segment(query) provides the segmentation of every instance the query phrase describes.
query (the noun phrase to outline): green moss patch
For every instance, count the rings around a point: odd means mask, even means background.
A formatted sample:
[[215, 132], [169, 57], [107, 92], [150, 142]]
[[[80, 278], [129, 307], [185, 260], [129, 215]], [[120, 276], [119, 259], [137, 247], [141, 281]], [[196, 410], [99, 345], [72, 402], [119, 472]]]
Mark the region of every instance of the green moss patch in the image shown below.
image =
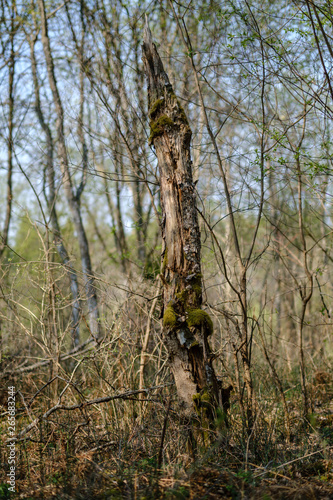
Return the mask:
[[179, 116], [181, 120], [184, 124], [188, 125], [188, 120], [185, 112], [183, 107], [181, 105], [177, 99], [177, 101], [179, 109]]
[[158, 99], [152, 104], [152, 105], [149, 111], [149, 115], [151, 119], [156, 115], [159, 110], [160, 110], [164, 103], [164, 99], [162, 98]]
[[162, 115], [155, 121], [151, 120], [150, 123], [150, 131], [151, 131], [149, 139], [149, 144], [151, 144], [156, 137], [160, 136], [164, 133], [165, 129], [165, 127], [174, 127], [175, 125], [172, 119], [167, 116], [168, 115]]
[[166, 327], [172, 328], [176, 325], [177, 317], [175, 312], [172, 306], [168, 306], [165, 310], [163, 317], [163, 326]]
[[197, 393], [192, 396], [192, 399], [194, 403], [198, 406], [201, 406], [208, 403], [209, 405], [211, 402], [212, 398], [207, 388], [205, 388], [199, 393]]
[[187, 323], [189, 327], [204, 327], [206, 330], [208, 335], [211, 335], [213, 332], [213, 324], [212, 320], [207, 312], [202, 310], [203, 309], [193, 309], [189, 311], [188, 312], [188, 316]]
[[178, 301], [182, 304], [186, 304], [185, 303], [188, 297], [188, 292], [187, 290], [183, 290], [183, 291], [176, 293], [176, 297]]

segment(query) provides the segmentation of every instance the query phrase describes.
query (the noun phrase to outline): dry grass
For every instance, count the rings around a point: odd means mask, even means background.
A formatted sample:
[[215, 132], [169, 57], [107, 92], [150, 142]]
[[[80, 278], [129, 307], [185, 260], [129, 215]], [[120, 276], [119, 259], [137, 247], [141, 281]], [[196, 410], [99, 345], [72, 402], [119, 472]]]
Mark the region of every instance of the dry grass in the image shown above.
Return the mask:
[[[50, 383], [49, 367], [42, 367], [26, 373], [18, 373], [16, 367], [23, 361], [27, 343], [15, 346], [22, 357], [6, 357], [2, 362], [3, 375], [0, 394], [1, 435], [0, 499], [11, 498], [4, 485], [8, 469], [6, 442], [8, 437], [6, 406], [8, 384], [16, 386], [16, 418], [17, 434], [22, 433], [16, 444], [17, 458], [16, 497], [24, 499], [52, 498], [65, 499], [216, 499], [220, 498], [279, 499], [333, 498], [333, 432], [332, 379], [324, 368], [307, 377], [312, 410], [307, 421], [302, 416], [302, 401], [297, 367], [289, 370], [277, 361], [276, 366], [283, 384], [289, 416], [291, 433], [289, 441], [281, 395], [262, 356], [254, 353], [253, 360], [256, 401], [253, 429], [250, 433], [241, 415], [238, 392], [232, 393], [228, 427], [220, 417], [207, 439], [207, 431], [194, 426], [196, 446], [191, 445], [191, 425], [181, 418], [172, 377], [167, 367], [167, 354], [162, 341], [159, 303], [153, 312], [144, 373], [144, 387], [151, 390], [139, 392], [141, 350], [144, 343], [152, 304], [144, 298], [155, 294], [143, 283], [136, 300], [128, 294], [113, 315], [104, 315], [107, 332], [102, 343], [61, 362], [58, 379]], [[227, 366], [233, 385], [237, 385], [232, 378], [235, 368], [230, 360], [216, 358], [216, 372], [223, 374], [222, 366]], [[225, 339], [217, 341], [214, 349], [219, 350]], [[34, 347], [30, 350], [35, 356], [42, 354]], [[162, 439], [165, 422], [167, 431]], [[54, 412], [49, 410], [60, 404]]]
[[[220, 421], [212, 432], [209, 441], [200, 438], [200, 430], [196, 429], [198, 447], [194, 450], [189, 447], [189, 425], [180, 419], [173, 385], [149, 391], [140, 401], [138, 394], [104, 403], [85, 406], [71, 411], [57, 410], [47, 419], [41, 419], [17, 444], [17, 498], [101, 499], [134, 498], [140, 499], [168, 498], [213, 499], [217, 498], [282, 499], [333, 498], [333, 437], [330, 392], [330, 382], [317, 395], [320, 399], [320, 410], [312, 415], [309, 423], [302, 420], [298, 410], [299, 394], [295, 393], [293, 399], [288, 400], [292, 426], [291, 442], [286, 441], [282, 407], [274, 389], [258, 398], [255, 425], [252, 433], [249, 437], [240, 417], [237, 398], [234, 394], [231, 404], [229, 429]], [[29, 407], [29, 402], [47, 378], [47, 373], [34, 374], [15, 381], [23, 397], [18, 396], [17, 411], [17, 431], [22, 431], [34, 418], [38, 418], [52, 406], [52, 391], [49, 386], [35, 398]], [[97, 371], [82, 368], [76, 372], [73, 383], [61, 400], [64, 406], [74, 405], [84, 398], [88, 401], [99, 398], [107, 393], [121, 392], [120, 387], [111, 388], [100, 377], [100, 365]], [[171, 397], [171, 405], [163, 447], [163, 459], [159, 470], [158, 459], [167, 406]], [[1, 428], [2, 447], [1, 462], [6, 465], [6, 418]], [[66, 385], [61, 379], [57, 390], [62, 391]], [[7, 498], [3, 488], [0, 498]], [[4, 467], [1, 480], [5, 482]]]

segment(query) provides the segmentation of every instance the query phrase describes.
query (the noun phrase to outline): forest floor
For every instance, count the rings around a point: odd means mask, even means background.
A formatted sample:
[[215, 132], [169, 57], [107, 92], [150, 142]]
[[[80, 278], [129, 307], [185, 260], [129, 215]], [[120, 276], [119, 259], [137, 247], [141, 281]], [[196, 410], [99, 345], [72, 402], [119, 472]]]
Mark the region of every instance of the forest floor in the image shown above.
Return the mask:
[[134, 475], [120, 478], [113, 474], [108, 477], [104, 471], [99, 470], [98, 464], [90, 462], [90, 466], [85, 468], [84, 484], [79, 484], [79, 478], [67, 478], [63, 482], [59, 476], [53, 478], [54, 483], [43, 486], [39, 485], [32, 487], [21, 485], [22, 493], [11, 496], [7, 495], [3, 489], [0, 498], [6, 498], [38, 499], [49, 498], [62, 500], [81, 499], [111, 500], [124, 499], [152, 500], [157, 499], [191, 499], [196, 500], [203, 499], [224, 499], [283, 500], [287, 499], [300, 500], [333, 499], [333, 475], [328, 469], [328, 464], [323, 460], [318, 460], [311, 464], [281, 473], [273, 472], [263, 472], [263, 468], [250, 468], [246, 471], [237, 467], [223, 470], [218, 464], [214, 464], [196, 469], [192, 467], [175, 477], [169, 477], [163, 473], [159, 474], [148, 469], [137, 469]]
[[[194, 442], [189, 436], [193, 436], [193, 427], [181, 419], [174, 387], [165, 383], [164, 391], [154, 390], [143, 398], [136, 395], [107, 402], [80, 407], [71, 411], [62, 409], [55, 411], [46, 418], [40, 418], [52, 405], [52, 393], [45, 390], [36, 394], [36, 387], [42, 387], [43, 377], [37, 382], [34, 375], [33, 385], [29, 377], [15, 384], [21, 386], [17, 399], [16, 415], [17, 433], [21, 432], [37, 418], [35, 422], [16, 444], [16, 494], [9, 493], [6, 474], [8, 470], [6, 406], [2, 398], [0, 430], [1, 449], [0, 456], [0, 499], [94, 499], [98, 500], [127, 499], [139, 500], [170, 499], [261, 499], [265, 500], [286, 499], [300, 500], [333, 499], [333, 407], [331, 382], [313, 387], [310, 392], [312, 412], [304, 419], [301, 413], [301, 393], [294, 383], [286, 390], [289, 420], [289, 431], [279, 395], [271, 385], [267, 385], [269, 391], [257, 398], [255, 418], [251, 434], [242, 421], [237, 395], [233, 395], [229, 412], [229, 425], [217, 420], [214, 430], [194, 428]], [[86, 401], [106, 394], [90, 380], [86, 378], [84, 393]], [[74, 390], [62, 399], [62, 404], [68, 407], [81, 401]], [[62, 390], [61, 382], [57, 389]]]

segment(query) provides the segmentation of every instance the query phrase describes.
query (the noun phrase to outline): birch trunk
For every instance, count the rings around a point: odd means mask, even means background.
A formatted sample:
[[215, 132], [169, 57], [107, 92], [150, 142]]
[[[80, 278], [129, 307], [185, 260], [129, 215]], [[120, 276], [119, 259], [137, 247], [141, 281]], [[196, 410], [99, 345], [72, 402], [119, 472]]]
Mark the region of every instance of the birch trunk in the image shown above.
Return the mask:
[[54, 105], [57, 117], [56, 126], [57, 130], [58, 152], [63, 179], [64, 189], [79, 243], [82, 271], [84, 279], [84, 285], [86, 292], [89, 315], [89, 324], [91, 335], [96, 339], [100, 338], [101, 332], [99, 317], [98, 304], [94, 277], [92, 268], [88, 241], [82, 219], [80, 200], [85, 182], [82, 182], [76, 191], [74, 188], [69, 168], [65, 138], [64, 119], [64, 111], [58, 88], [57, 82], [54, 69], [54, 63], [48, 33], [47, 18], [45, 10], [44, 0], [38, 0], [38, 4], [41, 18], [41, 38], [45, 59], [50, 88], [52, 93]]

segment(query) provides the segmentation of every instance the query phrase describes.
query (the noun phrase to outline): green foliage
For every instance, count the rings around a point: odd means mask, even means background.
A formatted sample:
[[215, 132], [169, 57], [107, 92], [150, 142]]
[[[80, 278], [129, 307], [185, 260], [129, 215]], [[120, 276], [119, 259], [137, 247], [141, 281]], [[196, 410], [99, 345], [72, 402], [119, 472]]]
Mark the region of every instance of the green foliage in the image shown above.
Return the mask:
[[235, 474], [236, 477], [243, 480], [244, 482], [245, 483], [250, 484], [254, 484], [253, 474], [252, 471], [248, 470], [241, 470]]
[[168, 499], [177, 499], [182, 500], [190, 497], [190, 492], [188, 488], [184, 486], [179, 486], [177, 489], [175, 488], [168, 490], [165, 494], [165, 498]]
[[153, 456], [151, 457], [142, 459], [138, 464], [139, 469], [145, 471], [150, 471], [151, 469], [155, 469], [157, 466], [157, 461], [155, 456]]
[[[102, 11], [92, 6], [91, 15], [97, 22], [88, 23], [89, 36], [98, 41], [98, 58], [90, 58], [89, 42], [83, 55], [85, 69], [95, 68], [91, 99], [97, 106], [84, 105], [82, 118], [88, 149], [87, 188], [80, 202], [92, 206], [102, 240], [83, 210], [82, 215], [99, 284], [100, 318], [107, 343], [82, 360], [72, 378], [90, 399], [113, 393], [137, 388], [140, 351], [147, 322], [146, 310], [152, 310], [144, 378], [145, 388], [172, 380], [161, 338], [160, 301], [151, 309], [151, 298], [156, 297], [156, 287], [142, 278], [155, 279], [160, 263], [160, 237], [152, 206], [161, 214], [156, 157], [152, 158], [145, 138], [145, 88], [140, 56], [143, 10], [153, 16], [152, 35], [158, 46], [167, 36], [174, 42], [161, 55], [177, 91], [166, 85], [163, 97], [150, 104], [149, 117], [151, 124], [150, 142], [167, 131], [186, 133], [189, 118], [193, 130], [195, 177], [200, 179], [198, 190], [211, 231], [202, 222], [202, 252], [209, 302], [220, 312], [216, 322], [224, 329], [213, 336], [214, 369], [240, 380], [224, 441], [214, 434], [215, 448], [196, 450], [199, 468], [209, 455], [211, 469], [232, 470], [232, 479], [209, 476], [195, 489], [191, 478], [183, 476], [184, 485], [179, 487], [177, 471], [186, 470], [189, 459], [184, 457], [188, 428], [179, 420], [175, 386], [165, 386], [141, 400], [121, 399], [89, 409], [89, 422], [82, 427], [83, 417], [75, 411], [76, 456], [84, 455], [76, 477], [97, 483], [107, 480], [105, 498], [153, 498], [151, 484], [165, 472], [172, 483], [171, 497], [207, 498], [211, 495], [222, 498], [255, 496], [243, 489], [252, 485], [248, 470], [266, 482], [273, 473], [273, 483], [289, 476], [289, 468], [274, 468], [297, 457], [292, 470], [315, 474], [326, 470], [319, 463], [302, 470], [302, 456], [333, 444], [332, 422], [328, 418], [332, 388], [312, 387], [312, 366], [332, 364], [332, 333], [330, 316], [332, 235], [331, 183], [333, 148], [328, 89], [315, 46], [311, 21], [296, 2], [265, 1], [245, 8], [242, 2], [202, 2], [177, 4], [177, 15], [186, 25], [189, 44], [185, 50], [174, 19], [167, 15], [166, 2], [104, 2]], [[65, 266], [53, 266], [46, 272], [45, 255], [36, 227], [44, 234], [45, 226], [35, 202], [29, 218], [21, 218], [34, 195], [17, 171], [13, 184], [23, 188], [14, 198], [10, 243], [29, 263], [23, 262], [8, 249], [3, 261], [1, 330], [4, 348], [2, 365], [14, 370], [16, 362], [47, 359], [52, 354], [49, 334], [53, 308], [50, 291], [55, 292], [56, 328], [62, 341], [60, 353], [68, 352], [72, 298]], [[201, 350], [200, 327], [212, 334], [214, 322], [201, 308], [202, 276], [193, 276], [165, 310], [163, 326], [176, 330], [182, 346], [194, 354]], [[49, 217], [43, 194], [50, 188], [44, 170], [47, 158], [46, 137], [37, 122], [34, 106], [21, 108], [19, 99], [15, 105], [15, 149], [21, 152], [22, 168], [35, 188]], [[54, 138], [58, 219], [67, 249], [78, 275], [82, 302], [81, 329], [88, 329], [87, 298], [78, 242], [67, 203], [57, 149], [58, 132], [48, 91], [44, 58], [39, 63], [41, 105]], [[68, 428], [68, 413], [61, 411], [39, 443], [27, 440], [17, 444], [27, 449], [27, 463], [20, 468], [31, 484], [39, 484], [38, 467], [55, 486], [64, 482], [58, 471]], [[297, 207], [301, 203], [310, 274], [318, 277], [304, 321], [304, 342], [307, 386], [314, 413], [302, 427], [298, 334], [300, 315], [299, 290], [306, 286]], [[60, 84], [73, 194], [82, 180], [82, 146], [75, 122], [79, 91]], [[72, 82], [81, 72], [82, 61], [76, 57], [67, 17], [57, 16], [65, 48], [53, 58], [60, 82]], [[242, 343], [233, 325], [248, 320], [249, 355], [254, 383], [255, 402], [252, 426], [246, 415], [248, 400], [243, 386]], [[131, 276], [117, 275], [119, 264], [106, 256], [116, 254], [119, 223], [117, 210], [123, 218], [128, 251], [122, 254], [131, 263]], [[50, 369], [43, 367], [17, 381], [24, 394], [33, 394], [49, 377]], [[187, 55], [195, 58], [209, 125], [216, 141], [216, 151], [203, 126], [202, 110]], [[238, 261], [248, 268], [246, 310], [242, 319], [239, 297], [230, 290], [230, 283], [239, 291], [240, 279]], [[280, 378], [291, 419], [292, 444], [286, 441], [285, 412], [271, 372], [272, 366]], [[223, 187], [216, 153], [221, 150], [232, 207], [226, 208], [222, 192]], [[7, 132], [8, 102], [6, 74], [11, 64], [4, 68], [3, 146], [10, 144]], [[209, 391], [196, 394], [193, 401], [203, 415], [211, 406]], [[322, 2], [318, 11], [323, 27], [330, 29], [331, 2]], [[53, 402], [41, 392], [33, 406], [37, 416]], [[153, 478], [157, 451], [161, 448], [166, 469]], [[267, 364], [263, 356], [258, 331], [261, 324], [271, 363]], [[225, 429], [225, 413], [216, 409], [216, 427]], [[19, 27], [28, 19], [18, 5], [14, 10]], [[76, 4], [68, 3], [68, 16], [80, 22]], [[173, 265], [165, 249], [161, 274]], [[236, 256], [231, 217], [237, 232], [240, 254]], [[300, 162], [301, 192], [298, 199], [296, 161]], [[140, 233], [146, 256], [136, 255]], [[26, 54], [24, 47], [15, 56], [19, 68]], [[79, 394], [68, 392], [66, 404], [74, 404]], [[163, 448], [160, 434], [167, 417], [168, 425]], [[124, 480], [112, 488], [117, 467]], [[57, 45], [57, 31], [50, 29], [51, 47]], [[23, 102], [33, 85], [27, 76]], [[111, 111], [99, 97], [110, 94]], [[320, 46], [326, 46], [315, 19]], [[105, 209], [105, 192], [110, 193], [110, 207]], [[171, 412], [166, 415], [165, 403], [171, 397]], [[4, 153], [1, 180], [5, 179], [6, 161]], [[6, 181], [0, 187], [4, 207]], [[107, 61], [118, 58], [110, 73]], [[160, 27], [168, 31], [158, 40], [160, 18]], [[50, 235], [52, 261], [56, 258]], [[61, 360], [64, 373], [71, 367]], [[297, 150], [303, 127], [304, 141]], [[93, 492], [79, 497], [95, 498]], [[96, 447], [93, 457], [85, 454]], [[226, 284], [225, 269], [231, 280]], [[224, 254], [226, 268], [220, 265]], [[52, 11], [52, 1], [45, 8]]]
[[5, 483], [1, 483], [0, 486], [0, 500], [6, 500], [11, 498], [12, 494], [12, 493], [9, 489], [9, 485]]
[[60, 472], [55, 472], [55, 473], [50, 475], [48, 478], [48, 482], [49, 484], [53, 484], [58, 485], [63, 483], [65, 479], [62, 473], [62, 472], [58, 471]]
[[206, 329], [208, 335], [211, 335], [213, 332], [213, 322], [209, 315], [206, 311], [204, 311], [201, 309], [193, 309], [188, 311], [188, 314], [187, 323], [189, 327], [194, 327], [198, 328], [203, 327]]
[[108, 489], [101, 494], [96, 497], [96, 500], [119, 500], [123, 499], [123, 496], [121, 491], [115, 487]]
[[332, 446], [333, 444], [333, 431], [332, 422], [330, 422], [329, 425], [323, 425], [320, 429], [320, 435], [323, 441], [329, 445], [330, 446]]
[[214, 425], [215, 425], [216, 429], [218, 429], [221, 431], [225, 431], [226, 429], [227, 416], [226, 412], [221, 408], [219, 406], [216, 410], [216, 417]]

